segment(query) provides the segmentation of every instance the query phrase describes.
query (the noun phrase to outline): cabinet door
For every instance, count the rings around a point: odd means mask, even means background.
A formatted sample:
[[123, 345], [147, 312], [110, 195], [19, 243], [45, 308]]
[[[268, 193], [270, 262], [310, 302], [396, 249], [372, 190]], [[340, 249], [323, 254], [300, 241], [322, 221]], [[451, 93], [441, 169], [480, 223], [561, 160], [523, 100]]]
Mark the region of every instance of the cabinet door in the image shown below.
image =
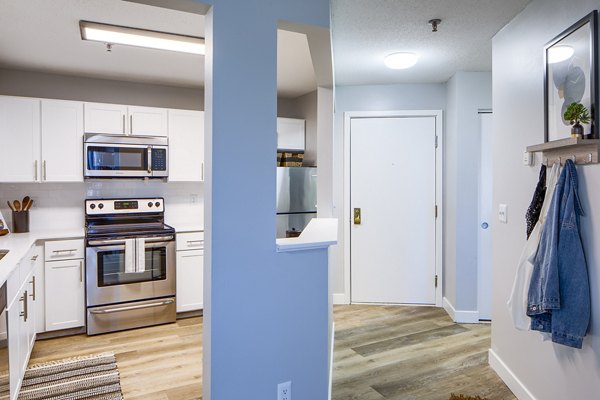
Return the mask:
[[10, 399], [16, 399], [22, 380], [21, 364], [20, 359], [20, 330], [22, 318], [21, 314], [22, 308], [22, 302], [18, 299], [21, 297], [17, 297], [9, 306], [7, 310], [8, 316], [8, 335], [9, 357], [10, 385]]
[[277, 149], [284, 150], [305, 151], [305, 120], [301, 119], [281, 118], [277, 118]]
[[36, 333], [40, 333], [45, 331], [45, 286], [44, 288], [45, 276], [43, 250], [43, 245], [36, 245], [35, 249], [34, 260], [32, 260], [34, 263], [32, 289], [31, 297], [33, 301], [35, 310], [35, 319]]
[[127, 106], [121, 105], [98, 103], [84, 103], [84, 129], [86, 133], [126, 134], [127, 130]]
[[177, 251], [176, 269], [177, 273], [176, 278], [177, 285], [176, 298], [176, 311], [181, 312], [199, 310], [203, 308], [203, 250], [190, 250], [188, 251]]
[[0, 141], [2, 145], [2, 150], [0, 156], [0, 182], [32, 182], [39, 181], [40, 175], [40, 165], [39, 161], [40, 153], [40, 99], [0, 96]]
[[84, 271], [83, 259], [55, 261], [45, 263], [45, 307], [46, 331], [50, 331], [85, 326], [85, 320]]
[[48, 100], [43, 99], [41, 103], [42, 181], [53, 182], [83, 182], [83, 103], [70, 101]]
[[170, 153], [169, 162], [169, 181], [204, 181], [204, 112], [200, 111], [178, 110], [169, 110], [169, 149]]
[[152, 136], [158, 136], [167, 137], [167, 110], [160, 108], [130, 106], [128, 107], [129, 119], [129, 134], [133, 135]]

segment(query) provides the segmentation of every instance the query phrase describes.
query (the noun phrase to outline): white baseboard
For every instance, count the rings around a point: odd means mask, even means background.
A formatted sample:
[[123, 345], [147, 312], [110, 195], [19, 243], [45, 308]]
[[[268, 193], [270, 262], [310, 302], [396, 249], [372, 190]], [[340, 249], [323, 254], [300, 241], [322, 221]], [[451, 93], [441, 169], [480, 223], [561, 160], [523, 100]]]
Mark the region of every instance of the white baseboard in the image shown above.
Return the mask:
[[479, 323], [479, 315], [478, 311], [472, 311], [456, 310], [445, 296], [443, 299], [443, 307], [449, 315], [455, 322], [460, 323]]
[[488, 352], [489, 356], [489, 364], [492, 368], [500, 377], [519, 400], [536, 400], [536, 399], [503, 361], [499, 357], [491, 348]]
[[346, 295], [343, 293], [334, 293], [333, 296], [332, 300], [333, 304], [339, 305], [350, 304], [349, 300], [347, 298], [346, 300]]

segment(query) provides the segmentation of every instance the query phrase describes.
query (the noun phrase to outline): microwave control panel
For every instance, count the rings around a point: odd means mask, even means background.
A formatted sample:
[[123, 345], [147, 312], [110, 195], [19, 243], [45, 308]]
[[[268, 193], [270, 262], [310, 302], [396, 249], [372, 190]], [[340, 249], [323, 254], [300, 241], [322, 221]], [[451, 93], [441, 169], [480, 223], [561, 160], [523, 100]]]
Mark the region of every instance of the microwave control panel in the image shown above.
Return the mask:
[[167, 171], [167, 150], [160, 148], [152, 148], [152, 155], [151, 166], [153, 171]]

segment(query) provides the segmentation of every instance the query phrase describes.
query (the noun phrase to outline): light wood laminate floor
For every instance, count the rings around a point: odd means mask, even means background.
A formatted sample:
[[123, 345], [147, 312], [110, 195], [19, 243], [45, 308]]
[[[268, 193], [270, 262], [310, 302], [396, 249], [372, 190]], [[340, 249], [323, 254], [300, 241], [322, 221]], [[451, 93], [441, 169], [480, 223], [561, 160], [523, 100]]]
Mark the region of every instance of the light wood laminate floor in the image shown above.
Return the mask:
[[[454, 324], [443, 309], [427, 307], [374, 306], [353, 305], [333, 307], [336, 326], [333, 386], [333, 400], [412, 400], [447, 400], [451, 392], [486, 397], [492, 400], [515, 400], [513, 395], [487, 364], [487, 350], [490, 346], [490, 325], [464, 325]], [[193, 400], [202, 398], [202, 317], [179, 320], [172, 324], [94, 336], [81, 335], [37, 341], [29, 364], [109, 351], [116, 353], [125, 400]]]
[[512, 400], [517, 399], [489, 366], [487, 353], [490, 346], [490, 324], [455, 324], [443, 309], [430, 307], [384, 306], [350, 305], [352, 306], [334, 306], [335, 325], [335, 345], [332, 399], [337, 400], [448, 400], [451, 393], [485, 397], [491, 400]]

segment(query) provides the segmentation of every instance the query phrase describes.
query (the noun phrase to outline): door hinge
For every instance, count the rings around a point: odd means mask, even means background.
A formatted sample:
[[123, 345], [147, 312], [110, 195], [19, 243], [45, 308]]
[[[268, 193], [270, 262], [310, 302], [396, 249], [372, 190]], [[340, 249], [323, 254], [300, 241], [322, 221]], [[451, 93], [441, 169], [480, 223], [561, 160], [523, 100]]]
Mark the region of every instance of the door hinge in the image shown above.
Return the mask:
[[434, 285], [435, 283], [435, 288], [439, 287], [438, 286], [438, 275], [435, 275], [435, 280]]
[[435, 147], [437, 150], [438, 146], [438, 137], [436, 134], [435, 139]]
[[436, 220], [438, 217], [438, 207], [436, 204], [434, 207], [434, 213]]

